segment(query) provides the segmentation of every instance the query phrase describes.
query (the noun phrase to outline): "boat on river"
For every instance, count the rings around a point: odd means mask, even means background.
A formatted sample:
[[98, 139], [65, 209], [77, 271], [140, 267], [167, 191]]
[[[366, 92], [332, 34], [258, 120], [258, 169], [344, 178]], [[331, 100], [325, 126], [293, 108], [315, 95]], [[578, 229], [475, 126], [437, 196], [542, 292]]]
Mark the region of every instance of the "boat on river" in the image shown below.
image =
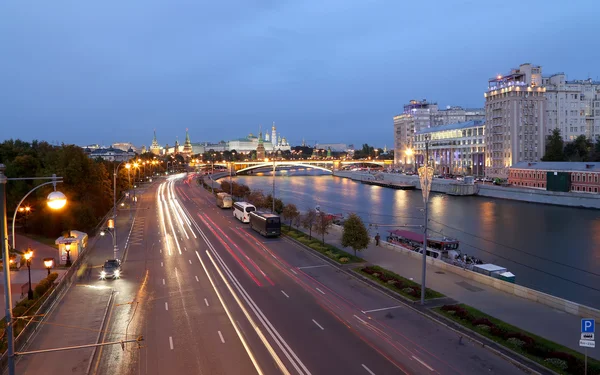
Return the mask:
[[[486, 263], [476, 257], [461, 253], [459, 249], [460, 242], [457, 239], [449, 237], [433, 237], [428, 235], [426, 255], [453, 265], [468, 269], [472, 271], [496, 278], [514, 283], [515, 275], [509, 272], [506, 268], [492, 264]], [[391, 230], [386, 242], [423, 254], [423, 234], [405, 230]]]

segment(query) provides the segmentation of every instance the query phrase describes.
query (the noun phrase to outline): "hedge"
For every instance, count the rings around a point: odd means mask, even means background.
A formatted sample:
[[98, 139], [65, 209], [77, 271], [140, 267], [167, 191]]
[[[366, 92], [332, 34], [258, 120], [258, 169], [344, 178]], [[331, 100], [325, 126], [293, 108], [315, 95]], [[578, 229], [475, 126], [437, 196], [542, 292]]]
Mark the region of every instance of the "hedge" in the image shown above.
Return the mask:
[[327, 243], [324, 244], [319, 240], [314, 237], [310, 238], [307, 234], [297, 229], [286, 227], [289, 229], [281, 233], [293, 238], [314, 250], [341, 264], [365, 262], [362, 258], [355, 256]]
[[[476, 309], [463, 304], [445, 305], [434, 310], [458, 323], [518, 353], [523, 355], [548, 368], [561, 374], [570, 374], [575, 375], [584, 374], [584, 356], [580, 353], [499, 320]], [[600, 375], [600, 362], [588, 356], [588, 375]]]
[[[421, 285], [411, 280], [405, 278], [393, 272], [378, 266], [366, 266], [354, 270], [374, 281], [375, 281], [389, 289], [402, 295], [414, 301], [420, 300], [421, 296]], [[425, 295], [425, 299], [443, 298], [444, 295], [436, 291], [426, 287]]]

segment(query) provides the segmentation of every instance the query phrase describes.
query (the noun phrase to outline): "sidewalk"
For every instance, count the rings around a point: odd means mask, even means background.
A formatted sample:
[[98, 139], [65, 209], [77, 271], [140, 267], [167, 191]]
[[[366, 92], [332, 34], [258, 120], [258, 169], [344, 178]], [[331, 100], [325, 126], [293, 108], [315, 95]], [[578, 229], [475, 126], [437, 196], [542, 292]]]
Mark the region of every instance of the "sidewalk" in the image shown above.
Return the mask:
[[[112, 289], [93, 288], [86, 286], [76, 286], [69, 289], [58, 306], [41, 326], [35, 338], [26, 350], [30, 351], [80, 345], [95, 344], [107, 310]], [[16, 368], [18, 374], [86, 374], [94, 348], [87, 348], [63, 352], [54, 352], [39, 354], [35, 354], [19, 357]]]
[[[446, 272], [434, 266], [427, 264], [427, 287], [436, 290], [457, 301], [471, 306], [496, 318], [577, 351], [583, 353], [583, 349], [578, 346], [580, 337], [581, 317], [556, 310], [548, 306], [507, 293], [463, 277], [457, 274]], [[420, 283], [422, 265], [421, 261], [386, 248], [376, 246], [373, 240], [367, 249], [357, 254], [370, 263], [378, 265]], [[325, 236], [325, 241], [353, 254], [353, 249], [341, 247], [341, 229], [332, 228], [331, 233]], [[588, 349], [588, 355], [600, 360], [600, 351], [598, 347], [594, 349]]]

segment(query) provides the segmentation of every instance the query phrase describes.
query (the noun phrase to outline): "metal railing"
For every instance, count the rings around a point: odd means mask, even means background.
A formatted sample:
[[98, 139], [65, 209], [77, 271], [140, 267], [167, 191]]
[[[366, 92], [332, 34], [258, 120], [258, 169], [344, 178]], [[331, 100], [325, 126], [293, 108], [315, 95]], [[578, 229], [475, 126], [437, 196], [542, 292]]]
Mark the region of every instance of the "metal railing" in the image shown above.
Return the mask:
[[[89, 242], [87, 247], [62, 276], [54, 288], [49, 289], [40, 299], [44, 299], [38, 310], [30, 315], [34, 316], [21, 331], [15, 339], [15, 353], [25, 349], [40, 327], [44, 322], [57, 303], [61, 301], [63, 295], [70, 287], [77, 276], [77, 272], [86, 259], [88, 258], [91, 251], [94, 247], [99, 237], [99, 232], [106, 222], [113, 215], [112, 207], [108, 212], [90, 232], [94, 234]], [[8, 357], [6, 349], [0, 358], [0, 372], [5, 374], [8, 364]], [[122, 197], [119, 202], [126, 198]]]

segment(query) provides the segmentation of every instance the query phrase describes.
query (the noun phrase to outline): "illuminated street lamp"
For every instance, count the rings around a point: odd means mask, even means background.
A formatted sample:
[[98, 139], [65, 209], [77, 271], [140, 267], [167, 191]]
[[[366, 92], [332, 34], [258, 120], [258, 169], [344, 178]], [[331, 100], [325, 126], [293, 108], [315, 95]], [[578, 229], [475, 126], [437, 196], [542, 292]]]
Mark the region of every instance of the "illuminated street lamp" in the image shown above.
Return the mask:
[[48, 272], [48, 276], [49, 276], [52, 268], [53, 268], [54, 264], [54, 259], [52, 258], [44, 258], [43, 261], [44, 265]]
[[51, 181], [40, 184], [28, 192], [21, 200], [17, 206], [13, 218], [13, 226], [12, 235], [13, 241], [12, 246], [16, 249], [14, 230], [15, 226], [16, 214], [23, 201], [34, 191], [43, 186], [52, 184], [55, 190], [48, 195], [48, 206], [53, 209], [59, 209], [65, 206], [67, 202], [65, 195], [56, 190], [56, 184], [62, 182], [62, 178], [55, 175], [51, 177], [17, 178], [8, 178], [3, 174], [6, 168], [4, 164], [0, 164], [0, 213], [2, 216], [0, 219], [0, 236], [2, 239], [2, 258], [4, 266], [4, 276], [5, 316], [8, 323], [6, 326], [7, 348], [7, 362], [9, 375], [15, 375], [14, 342], [12, 305], [10, 267], [10, 259], [8, 241], [8, 231], [6, 213], [6, 185], [9, 180], [46, 180], [50, 179]]
[[66, 264], [64, 264], [68, 267], [70, 267], [72, 264], [70, 256], [71, 245], [72, 244], [68, 243], [66, 244], [65, 245], [65, 250], [67, 255], [66, 256]]
[[425, 302], [426, 280], [426, 263], [427, 245], [428, 209], [428, 205], [429, 195], [433, 178], [434, 168], [429, 165], [428, 146], [429, 148], [429, 135], [425, 135], [425, 161], [423, 166], [418, 169], [419, 176], [424, 205], [424, 215], [423, 238], [422, 274], [421, 291], [421, 303], [423, 306]]
[[411, 148], [407, 148], [404, 153], [405, 153], [404, 168], [406, 173], [407, 159], [409, 159], [413, 154], [413, 150]]
[[33, 251], [29, 248], [28, 248], [27, 252], [25, 252], [24, 256], [26, 260], [26, 264], [28, 269], [28, 276], [29, 280], [28, 287], [28, 299], [31, 300], [33, 299], [33, 291], [31, 285], [31, 263], [33, 255]]

